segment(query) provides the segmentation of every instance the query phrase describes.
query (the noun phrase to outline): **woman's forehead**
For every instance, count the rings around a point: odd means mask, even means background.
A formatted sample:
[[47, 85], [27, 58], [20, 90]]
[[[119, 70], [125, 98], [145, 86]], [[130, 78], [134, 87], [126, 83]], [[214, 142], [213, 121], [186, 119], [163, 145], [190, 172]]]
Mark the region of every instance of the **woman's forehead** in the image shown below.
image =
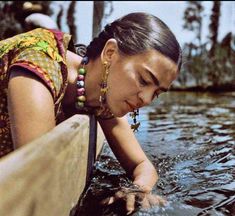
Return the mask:
[[136, 63], [144, 67], [148, 67], [149, 68], [153, 71], [157, 70], [158, 71], [160, 69], [165, 71], [166, 72], [177, 72], [177, 64], [170, 59], [159, 52], [155, 50], [149, 50], [145, 52], [138, 55], [137, 59], [135, 59]]

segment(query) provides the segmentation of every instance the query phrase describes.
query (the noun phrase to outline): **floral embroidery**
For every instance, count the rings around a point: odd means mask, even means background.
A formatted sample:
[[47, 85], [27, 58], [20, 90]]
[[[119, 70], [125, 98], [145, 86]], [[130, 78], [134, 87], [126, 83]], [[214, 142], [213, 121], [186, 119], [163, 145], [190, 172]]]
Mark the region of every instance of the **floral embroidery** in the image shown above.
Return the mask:
[[63, 62], [65, 65], [65, 61], [62, 56], [58, 53], [58, 49], [54, 50], [53, 47], [57, 48], [55, 43], [52, 43], [52, 47], [48, 44], [52, 41], [46, 42], [48, 41], [43, 40], [43, 37], [39, 36], [38, 30], [39, 31], [43, 32], [43, 34], [47, 34], [46, 38], [48, 38], [50, 34], [54, 39], [54, 36], [52, 32], [40, 29], [36, 29], [35, 31], [38, 35], [38, 36], [36, 36], [30, 32], [31, 33], [26, 33], [1, 41], [0, 42], [0, 59], [6, 53], [16, 48], [20, 49], [25, 48], [31, 48], [37, 51], [42, 51], [46, 53], [54, 60], [59, 62]]

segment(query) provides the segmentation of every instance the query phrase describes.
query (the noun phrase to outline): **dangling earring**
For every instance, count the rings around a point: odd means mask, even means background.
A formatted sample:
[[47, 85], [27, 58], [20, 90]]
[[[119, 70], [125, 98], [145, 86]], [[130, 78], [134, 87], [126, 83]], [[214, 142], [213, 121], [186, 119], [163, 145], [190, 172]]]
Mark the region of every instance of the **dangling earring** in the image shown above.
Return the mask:
[[96, 116], [102, 119], [109, 119], [114, 117], [114, 116], [111, 112], [107, 105], [106, 100], [106, 94], [108, 90], [107, 80], [109, 73], [110, 64], [107, 61], [103, 62], [103, 71], [100, 86], [101, 87], [100, 94], [101, 92], [99, 100], [100, 104], [100, 108], [96, 110]]
[[131, 124], [131, 129], [133, 129], [133, 132], [138, 131], [139, 125], [140, 127], [140, 122], [137, 122], [136, 117], [137, 116], [139, 115], [139, 109], [137, 109], [133, 111], [130, 115], [131, 116], [133, 120], [133, 124]]
[[108, 90], [107, 81], [108, 76], [109, 72], [109, 68], [110, 66], [108, 62], [106, 60], [103, 64], [104, 68], [104, 70], [102, 74], [102, 77], [100, 85], [101, 89], [101, 91], [100, 89], [101, 93], [99, 101], [100, 101], [102, 109], [103, 108], [105, 108], [106, 102], [106, 94]]

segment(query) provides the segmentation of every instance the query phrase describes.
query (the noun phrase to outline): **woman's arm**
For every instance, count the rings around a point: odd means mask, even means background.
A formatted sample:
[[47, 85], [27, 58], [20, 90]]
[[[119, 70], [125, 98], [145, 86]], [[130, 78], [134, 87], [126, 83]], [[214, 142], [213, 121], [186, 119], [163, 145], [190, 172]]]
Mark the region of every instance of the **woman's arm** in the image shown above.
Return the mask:
[[154, 195], [150, 193], [153, 187], [158, 180], [158, 176], [156, 170], [143, 151], [134, 134], [126, 118], [125, 117], [121, 118], [116, 118], [109, 120], [103, 120], [99, 121], [104, 132], [108, 142], [115, 155], [123, 167], [132, 178], [135, 185], [140, 186], [134, 189], [130, 188], [122, 188], [112, 196], [108, 197], [101, 201], [101, 204], [105, 205], [109, 205], [120, 199], [126, 200], [126, 207], [127, 215], [131, 214], [134, 210], [136, 206], [135, 203], [138, 202], [144, 208], [148, 208], [154, 205], [162, 205], [166, 204], [166, 201], [158, 195]]
[[127, 173], [133, 177], [133, 183], [145, 188], [146, 190], [150, 191], [156, 182], [158, 178], [156, 170], [143, 151], [134, 134], [125, 116], [121, 118], [116, 118], [108, 120], [101, 120], [99, 121], [104, 132], [107, 140], [112, 150], [119, 161], [123, 167], [127, 172]]
[[11, 129], [12, 137], [15, 148], [17, 148], [25, 144], [42, 135], [50, 130], [55, 126], [55, 122], [54, 105], [52, 96], [48, 88], [34, 75], [25, 69], [16, 67], [11, 70], [8, 88], [8, 108], [10, 120]]

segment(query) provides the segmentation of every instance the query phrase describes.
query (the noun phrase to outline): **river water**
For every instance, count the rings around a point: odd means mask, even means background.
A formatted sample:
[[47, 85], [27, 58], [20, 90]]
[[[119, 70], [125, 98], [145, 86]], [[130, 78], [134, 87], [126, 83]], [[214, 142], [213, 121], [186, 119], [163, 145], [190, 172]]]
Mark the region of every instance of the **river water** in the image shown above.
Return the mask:
[[[162, 95], [160, 98], [153, 102], [151, 106], [141, 109], [139, 118], [141, 125], [139, 130], [136, 135], [147, 155], [156, 167], [160, 178], [152, 193], [166, 197], [168, 204], [164, 207], [153, 206], [149, 209], [143, 209], [139, 207], [132, 215], [140, 216], [144, 215], [175, 216], [210, 216], [235, 215], [235, 92], [231, 93], [206, 93], [184, 92], [169, 92]], [[126, 215], [122, 203], [114, 204], [108, 207], [103, 207], [98, 204], [100, 199], [111, 193], [119, 186], [128, 184], [128, 180], [124, 172], [110, 150], [106, 143], [101, 155], [95, 166], [95, 171], [91, 186], [89, 188], [81, 203], [79, 216], [97, 216], [101, 215], [114, 216]]]

